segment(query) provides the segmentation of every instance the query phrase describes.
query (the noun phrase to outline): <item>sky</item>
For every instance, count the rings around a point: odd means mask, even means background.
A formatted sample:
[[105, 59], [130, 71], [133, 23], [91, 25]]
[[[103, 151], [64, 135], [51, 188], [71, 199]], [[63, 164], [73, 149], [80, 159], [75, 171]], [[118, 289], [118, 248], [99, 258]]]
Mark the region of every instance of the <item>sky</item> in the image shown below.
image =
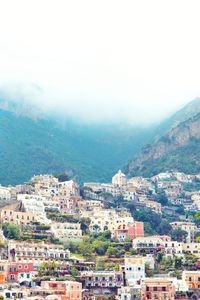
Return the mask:
[[200, 20], [199, 16], [200, 6], [200, 1], [170, 0], [166, 1], [158, 0], [123, 1], [113, 0], [72, 0], [30, 0], [6, 1], [0, 0], [0, 90], [10, 100], [17, 100], [26, 105], [33, 104], [44, 112], [60, 114], [89, 122], [100, 122], [118, 120], [133, 123], [147, 123], [156, 122], [169, 115], [194, 98], [200, 96]]

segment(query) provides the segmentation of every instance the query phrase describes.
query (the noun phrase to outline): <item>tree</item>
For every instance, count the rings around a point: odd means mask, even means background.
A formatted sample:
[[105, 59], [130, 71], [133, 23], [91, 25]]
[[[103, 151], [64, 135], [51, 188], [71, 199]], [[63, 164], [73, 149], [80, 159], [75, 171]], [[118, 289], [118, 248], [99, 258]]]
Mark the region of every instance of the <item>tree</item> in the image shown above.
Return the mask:
[[195, 223], [198, 225], [200, 225], [200, 212], [196, 212], [194, 218], [195, 216]]
[[173, 240], [180, 242], [185, 241], [186, 238], [188, 233], [184, 230], [180, 229], [174, 229], [176, 230], [172, 230], [171, 235]]
[[65, 173], [60, 173], [62, 174], [59, 174], [55, 176], [58, 180], [60, 182], [68, 181], [69, 180], [69, 176]]
[[77, 268], [76, 267], [72, 267], [70, 271], [70, 274], [74, 277], [78, 276], [79, 274], [79, 272]]
[[147, 262], [145, 265], [145, 273], [147, 277], [152, 277], [154, 273], [154, 270], [150, 268], [149, 264]]
[[180, 269], [182, 266], [182, 258], [177, 258], [176, 256], [175, 260], [175, 264], [174, 262], [175, 269]]
[[105, 254], [108, 247], [108, 243], [103, 241], [95, 240], [92, 244], [92, 246], [95, 252], [99, 255], [103, 255]]
[[164, 221], [163, 219], [158, 227], [159, 234], [164, 235], [169, 234], [169, 232], [170, 232], [172, 228], [170, 224], [169, 224], [167, 220], [164, 219]]
[[9, 239], [20, 239], [20, 227], [17, 225], [6, 223], [4, 223], [2, 227], [4, 236]]
[[168, 198], [166, 196], [165, 191], [159, 191], [156, 198], [157, 198], [157, 201], [161, 203], [162, 206], [164, 206], [168, 205]]
[[197, 236], [196, 238], [196, 242], [200, 243], [200, 236]]
[[116, 249], [114, 247], [110, 246], [109, 246], [106, 252], [106, 255], [110, 257], [111, 256], [115, 256], [116, 252]]

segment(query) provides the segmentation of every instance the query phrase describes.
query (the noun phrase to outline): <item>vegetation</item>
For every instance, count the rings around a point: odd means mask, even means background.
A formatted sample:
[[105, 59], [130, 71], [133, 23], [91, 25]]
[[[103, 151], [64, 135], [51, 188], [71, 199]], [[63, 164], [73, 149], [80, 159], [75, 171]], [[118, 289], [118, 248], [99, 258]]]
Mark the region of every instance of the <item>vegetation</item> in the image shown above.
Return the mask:
[[[129, 157], [138, 152], [143, 145], [150, 139], [152, 128], [148, 130], [126, 126], [119, 128], [118, 124], [100, 125], [89, 126], [68, 120], [64, 126], [59, 125], [58, 122], [48, 119], [39, 119], [35, 120], [8, 112], [0, 110], [0, 135], [1, 145], [0, 168], [0, 181], [2, 185], [12, 184], [16, 184], [27, 181], [35, 174], [49, 173], [50, 174], [59, 174], [61, 180], [65, 179], [62, 174], [66, 173], [70, 178], [77, 174], [77, 178], [80, 182], [87, 181], [100, 181], [104, 182], [109, 180], [119, 167], [124, 165]], [[15, 149], [15, 154], [13, 157], [13, 149]]]
[[12, 224], [8, 223], [4, 223], [2, 226], [4, 236], [9, 239], [20, 239], [21, 236], [20, 231], [20, 227], [17, 225]]
[[126, 241], [122, 243], [118, 242], [117, 242], [113, 239], [111, 239], [111, 235], [110, 231], [106, 231], [102, 233], [96, 233], [94, 234], [89, 236], [85, 236], [83, 241], [79, 242], [70, 242], [65, 245], [72, 253], [77, 253], [81, 255], [86, 258], [93, 259], [97, 256], [103, 257], [104, 256], [111, 257], [113, 256], [118, 258], [122, 256], [131, 249], [132, 245], [131, 241]]
[[162, 235], [169, 234], [172, 228], [168, 221], [168, 220], [165, 219], [160, 215], [152, 211], [147, 209], [145, 210], [139, 210], [135, 211], [132, 207], [131, 211], [133, 216], [135, 220], [144, 222], [144, 226], [145, 232], [147, 235], [159, 234]]

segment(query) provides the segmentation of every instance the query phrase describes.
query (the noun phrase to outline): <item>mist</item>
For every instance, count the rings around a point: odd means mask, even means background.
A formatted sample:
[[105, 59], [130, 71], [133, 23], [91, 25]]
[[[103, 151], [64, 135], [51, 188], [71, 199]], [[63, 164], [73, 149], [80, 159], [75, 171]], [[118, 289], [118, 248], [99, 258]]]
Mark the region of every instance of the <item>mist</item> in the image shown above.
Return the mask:
[[199, 57], [200, 49], [199, 33], [200, 21], [198, 13], [200, 8], [199, 1], [169, 1], [165, 3], [161, 1], [129, 1], [123, 2], [114, 0], [97, 2], [98, 1], [24, 1], [20, 0], [15, 3], [8, 1], [1, 3], [0, 18], [0, 85], [1, 107], [7, 109], [13, 107], [17, 113], [23, 112], [34, 117], [53, 116], [59, 116], [63, 118], [69, 118], [88, 123], [122, 122], [132, 124], [142, 124], [146, 125], [158, 122], [165, 118], [191, 100], [200, 95], [199, 75], [200, 63]]

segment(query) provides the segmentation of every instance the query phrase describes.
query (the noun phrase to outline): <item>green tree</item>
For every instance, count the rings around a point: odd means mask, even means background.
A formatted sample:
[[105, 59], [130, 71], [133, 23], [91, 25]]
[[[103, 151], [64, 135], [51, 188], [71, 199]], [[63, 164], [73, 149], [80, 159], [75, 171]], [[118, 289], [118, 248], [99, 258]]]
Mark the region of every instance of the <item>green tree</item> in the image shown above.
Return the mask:
[[147, 277], [152, 277], [154, 273], [154, 270], [150, 268], [149, 264], [147, 262], [145, 265], [145, 273]]
[[111, 256], [115, 256], [116, 252], [116, 249], [114, 247], [110, 246], [109, 246], [106, 252], [106, 255], [110, 257]]
[[172, 230], [171, 235], [173, 240], [180, 242], [185, 241], [186, 238], [188, 233], [185, 231], [181, 229], [174, 229], [176, 230]]
[[58, 180], [60, 182], [68, 181], [69, 180], [69, 176], [65, 173], [63, 173], [59, 174], [55, 175], [55, 176]]
[[105, 254], [108, 247], [108, 243], [103, 241], [96, 240], [92, 243], [92, 247], [97, 254], [100, 255], [100, 256]]
[[20, 239], [20, 228], [19, 226], [14, 224], [4, 223], [2, 227], [4, 236], [9, 239]]
[[78, 276], [79, 274], [79, 272], [77, 268], [76, 267], [72, 267], [70, 271], [70, 274], [74, 277]]

